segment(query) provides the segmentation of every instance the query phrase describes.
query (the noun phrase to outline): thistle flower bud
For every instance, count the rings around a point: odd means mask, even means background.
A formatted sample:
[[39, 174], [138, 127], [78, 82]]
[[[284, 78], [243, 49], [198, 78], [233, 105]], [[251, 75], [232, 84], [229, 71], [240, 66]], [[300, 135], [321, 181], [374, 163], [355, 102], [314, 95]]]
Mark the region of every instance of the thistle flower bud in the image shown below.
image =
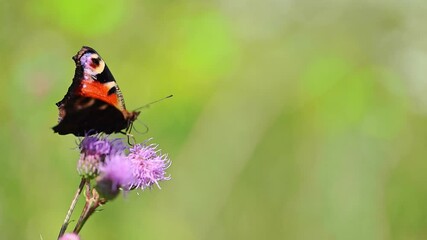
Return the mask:
[[82, 141], [79, 146], [81, 154], [77, 166], [77, 170], [79, 174], [83, 177], [91, 179], [99, 175], [98, 169], [101, 163], [103, 163], [107, 155], [108, 156], [124, 154], [125, 147], [123, 143], [120, 139], [110, 140], [103, 138], [95, 136], [86, 136]]

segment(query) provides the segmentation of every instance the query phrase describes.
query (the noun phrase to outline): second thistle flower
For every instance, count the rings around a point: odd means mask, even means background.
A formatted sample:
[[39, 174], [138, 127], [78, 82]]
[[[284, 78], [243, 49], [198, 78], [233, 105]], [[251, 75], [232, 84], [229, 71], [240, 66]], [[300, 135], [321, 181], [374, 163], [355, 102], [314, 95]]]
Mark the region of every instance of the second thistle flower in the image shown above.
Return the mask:
[[130, 161], [132, 168], [134, 180], [130, 185], [131, 189], [137, 188], [144, 189], [149, 188], [155, 183], [160, 189], [159, 181], [163, 181], [172, 179], [166, 174], [166, 170], [171, 164], [171, 162], [166, 154], [161, 154], [160, 150], [157, 149], [157, 145], [153, 144], [149, 145], [141, 144], [137, 144], [129, 149], [130, 152], [128, 156], [127, 156]]
[[86, 178], [91, 179], [99, 175], [99, 169], [100, 165], [104, 162], [107, 156], [124, 155], [125, 146], [121, 140], [121, 139], [110, 140], [106, 138], [102, 137], [92, 136], [86, 136], [82, 141], [79, 146], [80, 152], [81, 152], [77, 167], [77, 171], [81, 176]]

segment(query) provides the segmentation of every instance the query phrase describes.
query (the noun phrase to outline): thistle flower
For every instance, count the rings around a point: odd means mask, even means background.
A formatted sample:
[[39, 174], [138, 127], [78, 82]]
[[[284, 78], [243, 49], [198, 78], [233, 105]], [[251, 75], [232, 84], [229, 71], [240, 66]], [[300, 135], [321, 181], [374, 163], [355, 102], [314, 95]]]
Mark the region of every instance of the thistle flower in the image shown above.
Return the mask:
[[121, 154], [126, 148], [126, 147], [121, 139], [116, 139], [110, 140], [104, 137], [90, 136], [86, 136], [82, 141], [79, 146], [82, 153], [93, 155], [106, 155]]
[[57, 240], [80, 240], [80, 238], [77, 234], [73, 233], [66, 233]]
[[108, 200], [112, 200], [119, 194], [120, 188], [125, 190], [129, 190], [129, 184], [134, 181], [130, 160], [126, 156], [122, 155], [111, 155], [106, 158], [105, 162], [100, 164], [99, 169], [100, 176], [97, 179], [97, 183], [95, 187], [99, 193], [102, 197]]
[[134, 179], [132, 183], [131, 181], [130, 188], [133, 189], [138, 188], [143, 189], [150, 188], [154, 183], [160, 188], [158, 181], [171, 180], [170, 176], [166, 176], [165, 170], [172, 164], [167, 156], [168, 155], [161, 155], [160, 150], [156, 150], [158, 146], [153, 144], [149, 145], [142, 144], [137, 144], [129, 149], [130, 153], [129, 152], [128, 158], [130, 161], [133, 172]]
[[100, 163], [104, 162], [106, 156], [120, 155], [124, 155], [125, 146], [120, 139], [109, 140], [109, 139], [96, 136], [86, 136], [82, 141], [79, 146], [80, 152], [81, 150], [80, 158], [78, 162], [77, 169], [78, 173], [83, 177], [92, 179], [98, 175], [98, 170]]

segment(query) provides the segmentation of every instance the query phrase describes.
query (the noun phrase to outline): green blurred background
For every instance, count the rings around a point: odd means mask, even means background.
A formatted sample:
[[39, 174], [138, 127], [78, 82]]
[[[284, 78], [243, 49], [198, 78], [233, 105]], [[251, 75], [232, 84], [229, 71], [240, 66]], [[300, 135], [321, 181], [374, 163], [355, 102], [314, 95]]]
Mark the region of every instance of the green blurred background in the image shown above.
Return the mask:
[[[155, 189], [115, 200], [90, 219], [82, 232], [82, 239], [397, 239], [427, 239], [427, 78], [427, 2], [412, 0], [408, 1], [328, 0], [324, 1], [294, 0], [145, 1], [121, 0], [112, 2], [75, 0], [66, 2], [50, 0], [8, 1], [0, 0], [0, 54], [2, 91], [0, 106], [0, 160], [0, 239], [55, 239], [79, 180], [75, 167], [78, 156], [75, 137], [55, 135], [50, 128], [57, 122], [56, 102], [64, 96], [73, 76], [74, 64], [71, 58], [84, 44], [95, 48], [107, 62], [120, 86], [130, 110], [170, 94], [176, 96], [144, 110], [139, 119], [151, 128], [147, 134], [136, 136], [139, 141], [152, 137], [174, 162], [169, 171], [173, 179], [163, 183], [161, 190]], [[73, 218], [77, 219], [82, 204], [81, 200]], [[138, 129], [144, 130], [143, 123], [135, 123]]]

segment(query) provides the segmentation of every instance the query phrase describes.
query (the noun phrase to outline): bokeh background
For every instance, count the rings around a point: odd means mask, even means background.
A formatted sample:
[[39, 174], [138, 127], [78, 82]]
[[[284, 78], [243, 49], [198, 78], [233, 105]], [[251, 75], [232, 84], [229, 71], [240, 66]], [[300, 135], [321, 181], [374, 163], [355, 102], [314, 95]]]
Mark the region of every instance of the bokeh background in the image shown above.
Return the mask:
[[[10, 1], [0, 0], [0, 78], [2, 84], [0, 98], [0, 239], [55, 239], [79, 180], [75, 167], [79, 154], [75, 148], [77, 140], [74, 136], [59, 136], [50, 129], [57, 121], [56, 102], [64, 96], [73, 76], [74, 64], [71, 58], [84, 44], [95, 48], [107, 62], [120, 86], [130, 110], [170, 94], [175, 96], [144, 110], [136, 127], [141, 130], [148, 124], [150, 132], [137, 136], [139, 142], [152, 137], [174, 162], [169, 171], [173, 179], [162, 184], [162, 188], [131, 194], [108, 204], [88, 221], [82, 232], [83, 239], [364, 239], [427, 239], [427, 27], [427, 3], [421, 0], [397, 1], [339, 0], [314, 1], [281, 0], [138, 1], [134, 0], [104, 1], [60, 1], [48, 0]], [[81, 200], [72, 219], [77, 219], [82, 204]]]

